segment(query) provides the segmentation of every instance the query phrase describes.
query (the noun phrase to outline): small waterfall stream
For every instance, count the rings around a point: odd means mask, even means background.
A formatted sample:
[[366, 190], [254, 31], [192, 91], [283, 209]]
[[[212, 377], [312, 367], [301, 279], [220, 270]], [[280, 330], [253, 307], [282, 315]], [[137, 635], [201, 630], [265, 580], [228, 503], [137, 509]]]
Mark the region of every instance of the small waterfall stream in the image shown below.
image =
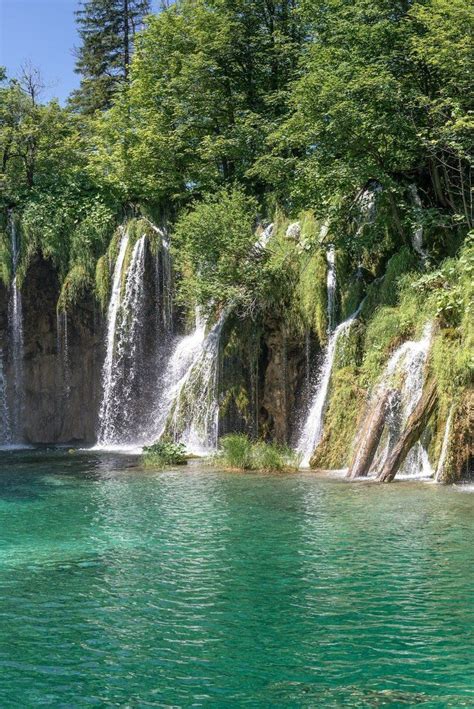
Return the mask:
[[323, 429], [323, 420], [327, 397], [336, 350], [339, 339], [347, 334], [354, 321], [359, 313], [361, 307], [334, 330], [336, 306], [336, 292], [337, 284], [335, 260], [335, 246], [330, 245], [326, 254], [327, 266], [327, 316], [329, 340], [325, 352], [319, 377], [309, 410], [296, 447], [297, 452], [301, 455], [301, 467], [308, 467], [315, 449], [321, 438]]
[[330, 245], [326, 255], [327, 265], [327, 309], [328, 331], [330, 333], [334, 330], [335, 322], [336, 300], [336, 290], [337, 284], [335, 260], [335, 250], [333, 245]]
[[[424, 232], [422, 223], [419, 222], [415, 227], [412, 237], [412, 242], [413, 248], [420, 257], [423, 262], [425, 263], [429, 255], [423, 245]], [[422, 211], [422, 203], [415, 184], [411, 184], [410, 187], [410, 193], [418, 215], [418, 221]]]
[[170, 436], [174, 441], [183, 443], [189, 452], [197, 454], [209, 453], [217, 448], [218, 432], [218, 378], [220, 337], [226, 317], [225, 313], [206, 335], [206, 324], [197, 310], [195, 330], [190, 335], [180, 338], [175, 346], [163, 375], [163, 387], [156, 408], [153, 429], [149, 438], [150, 442], [164, 435]]
[[24, 346], [23, 321], [22, 294], [17, 279], [17, 272], [20, 255], [20, 244], [13, 211], [9, 212], [9, 220], [11, 239], [12, 279], [8, 309], [8, 320], [10, 336], [10, 352], [12, 363], [13, 375], [10, 419], [11, 435], [14, 442], [22, 441], [22, 415], [24, 403], [24, 373], [23, 368]]
[[451, 431], [452, 420], [454, 413], [454, 407], [452, 406], [447, 417], [445, 429], [442, 444], [440, 455], [437, 466], [435, 476], [435, 482], [441, 482], [443, 475], [448, 451], [449, 439]]
[[[404, 342], [390, 357], [380, 382], [375, 389], [371, 397], [370, 409], [374, 412], [378, 401], [389, 391], [388, 404], [384, 430], [368, 475], [374, 475], [382, 470], [408, 419], [420, 400], [423, 390], [425, 366], [431, 344], [433, 324], [428, 321], [420, 339]], [[397, 478], [430, 477], [434, 474], [422, 439], [414, 445], [400, 469]], [[361, 439], [353, 468], [357, 468], [364, 441]], [[370, 425], [367, 429], [367, 435], [370, 435]]]
[[115, 357], [117, 317], [119, 312], [122, 271], [129, 240], [128, 234], [123, 230], [114, 270], [112, 288], [107, 317], [106, 353], [102, 373], [103, 396], [99, 414], [99, 435], [98, 439], [99, 445], [107, 445], [112, 442], [114, 410], [116, 403], [114, 399], [116, 392], [116, 376]]
[[125, 237], [121, 245], [114, 275], [114, 288], [112, 293], [110, 312], [111, 316], [107, 326], [114, 330], [107, 335], [108, 348], [106, 361], [104, 365], [104, 396], [100, 414], [100, 422], [99, 445], [120, 445], [133, 443], [134, 405], [134, 396], [137, 379], [142, 367], [142, 340], [145, 328], [144, 317], [145, 283], [144, 279], [146, 244], [146, 237], [142, 236], [134, 244], [127, 273], [123, 275], [123, 266], [129, 238]]
[[0, 444], [7, 444], [11, 442], [11, 435], [7, 397], [7, 391], [6, 382], [3, 365], [3, 352], [0, 348]]
[[310, 460], [321, 438], [323, 430], [323, 422], [328, 392], [337, 346], [340, 339], [348, 334], [360, 311], [360, 306], [356, 312], [340, 324], [330, 336], [326, 349], [319, 378], [309, 411], [297, 444], [296, 450], [301, 456], [301, 467], [309, 467]]
[[189, 451], [198, 454], [203, 454], [216, 450], [218, 441], [218, 420], [219, 414], [218, 391], [219, 358], [220, 338], [226, 315], [222, 315], [203, 341], [198, 355], [188, 369], [181, 382], [178, 395], [171, 414], [170, 429], [174, 439], [183, 443]]
[[71, 374], [69, 350], [69, 339], [68, 316], [67, 311], [57, 312], [57, 351], [60, 358], [61, 366], [62, 388], [64, 400], [67, 400], [70, 392], [71, 384]]
[[[406, 342], [400, 346], [391, 358], [386, 368], [386, 376], [389, 380], [399, 372], [403, 377], [403, 381], [399, 397], [396, 404], [392, 409], [389, 421], [390, 439], [395, 441], [421, 398], [424, 381], [424, 369], [431, 343], [433, 326], [430, 321], [425, 327], [420, 340]], [[416, 476], [429, 477], [433, 474], [424, 445], [419, 441], [413, 447], [401, 468], [397, 477], [411, 477]], [[386, 452], [387, 457], [393, 445], [389, 445]], [[381, 466], [385, 463], [386, 458], [384, 455]]]

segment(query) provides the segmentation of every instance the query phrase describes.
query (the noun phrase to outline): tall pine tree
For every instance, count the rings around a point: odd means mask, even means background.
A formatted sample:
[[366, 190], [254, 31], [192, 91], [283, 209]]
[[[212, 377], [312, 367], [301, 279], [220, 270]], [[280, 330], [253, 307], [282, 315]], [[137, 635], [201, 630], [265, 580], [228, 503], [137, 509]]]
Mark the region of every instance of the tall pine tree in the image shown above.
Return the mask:
[[150, 0], [82, 0], [81, 7], [75, 12], [82, 44], [77, 53], [76, 72], [82, 75], [80, 88], [71, 95], [71, 106], [84, 113], [91, 113], [109, 108], [114, 94], [118, 87], [127, 80], [135, 33], [142, 27], [144, 17], [150, 13]]

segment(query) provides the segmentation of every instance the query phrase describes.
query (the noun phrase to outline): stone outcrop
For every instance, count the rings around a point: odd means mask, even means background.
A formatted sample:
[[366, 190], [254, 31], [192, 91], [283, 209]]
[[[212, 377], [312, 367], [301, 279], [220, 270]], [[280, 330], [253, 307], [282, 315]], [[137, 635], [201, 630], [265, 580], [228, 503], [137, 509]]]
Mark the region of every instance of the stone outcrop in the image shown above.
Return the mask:
[[[68, 335], [68, 363], [66, 376], [62, 350], [58, 341], [56, 307], [59, 291], [59, 285], [55, 268], [48, 262], [36, 256], [29, 267], [22, 292], [23, 310], [24, 358], [23, 366], [24, 400], [22, 428], [25, 442], [37, 444], [56, 443], [92, 443], [95, 439], [96, 422], [100, 393], [100, 381], [102, 354], [102, 322], [91, 297], [79, 302], [67, 319]], [[8, 290], [2, 287], [0, 291], [0, 332], [7, 380], [11, 381], [13, 364], [8, 345]]]

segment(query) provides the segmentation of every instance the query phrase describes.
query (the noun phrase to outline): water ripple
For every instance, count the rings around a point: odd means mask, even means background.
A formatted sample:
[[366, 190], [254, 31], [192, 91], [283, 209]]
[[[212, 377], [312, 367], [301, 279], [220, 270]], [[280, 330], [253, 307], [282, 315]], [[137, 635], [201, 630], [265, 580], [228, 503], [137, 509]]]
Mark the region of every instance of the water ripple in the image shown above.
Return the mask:
[[412, 483], [393, 486], [350, 486], [339, 480], [319, 480], [308, 472], [294, 475], [238, 475], [197, 468], [159, 473], [139, 470], [134, 458], [87, 452], [69, 457], [63, 454], [8, 453], [8, 465], [0, 468], [0, 706], [143, 706], [382, 707], [387, 706], [474, 707], [472, 632], [474, 625], [472, 495], [460, 495], [458, 490]]

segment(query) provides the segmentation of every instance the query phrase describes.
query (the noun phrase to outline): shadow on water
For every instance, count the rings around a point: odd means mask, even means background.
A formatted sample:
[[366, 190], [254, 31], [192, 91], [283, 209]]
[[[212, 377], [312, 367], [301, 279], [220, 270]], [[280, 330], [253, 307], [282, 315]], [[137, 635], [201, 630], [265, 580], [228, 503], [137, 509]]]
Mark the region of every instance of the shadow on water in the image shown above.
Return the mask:
[[97, 454], [84, 449], [73, 449], [43, 447], [34, 449], [22, 449], [0, 450], [0, 500], [16, 502], [33, 502], [51, 491], [51, 487], [67, 486], [72, 487], [82, 482], [120, 479], [122, 474], [138, 466], [137, 456], [120, 454], [105, 453]]

